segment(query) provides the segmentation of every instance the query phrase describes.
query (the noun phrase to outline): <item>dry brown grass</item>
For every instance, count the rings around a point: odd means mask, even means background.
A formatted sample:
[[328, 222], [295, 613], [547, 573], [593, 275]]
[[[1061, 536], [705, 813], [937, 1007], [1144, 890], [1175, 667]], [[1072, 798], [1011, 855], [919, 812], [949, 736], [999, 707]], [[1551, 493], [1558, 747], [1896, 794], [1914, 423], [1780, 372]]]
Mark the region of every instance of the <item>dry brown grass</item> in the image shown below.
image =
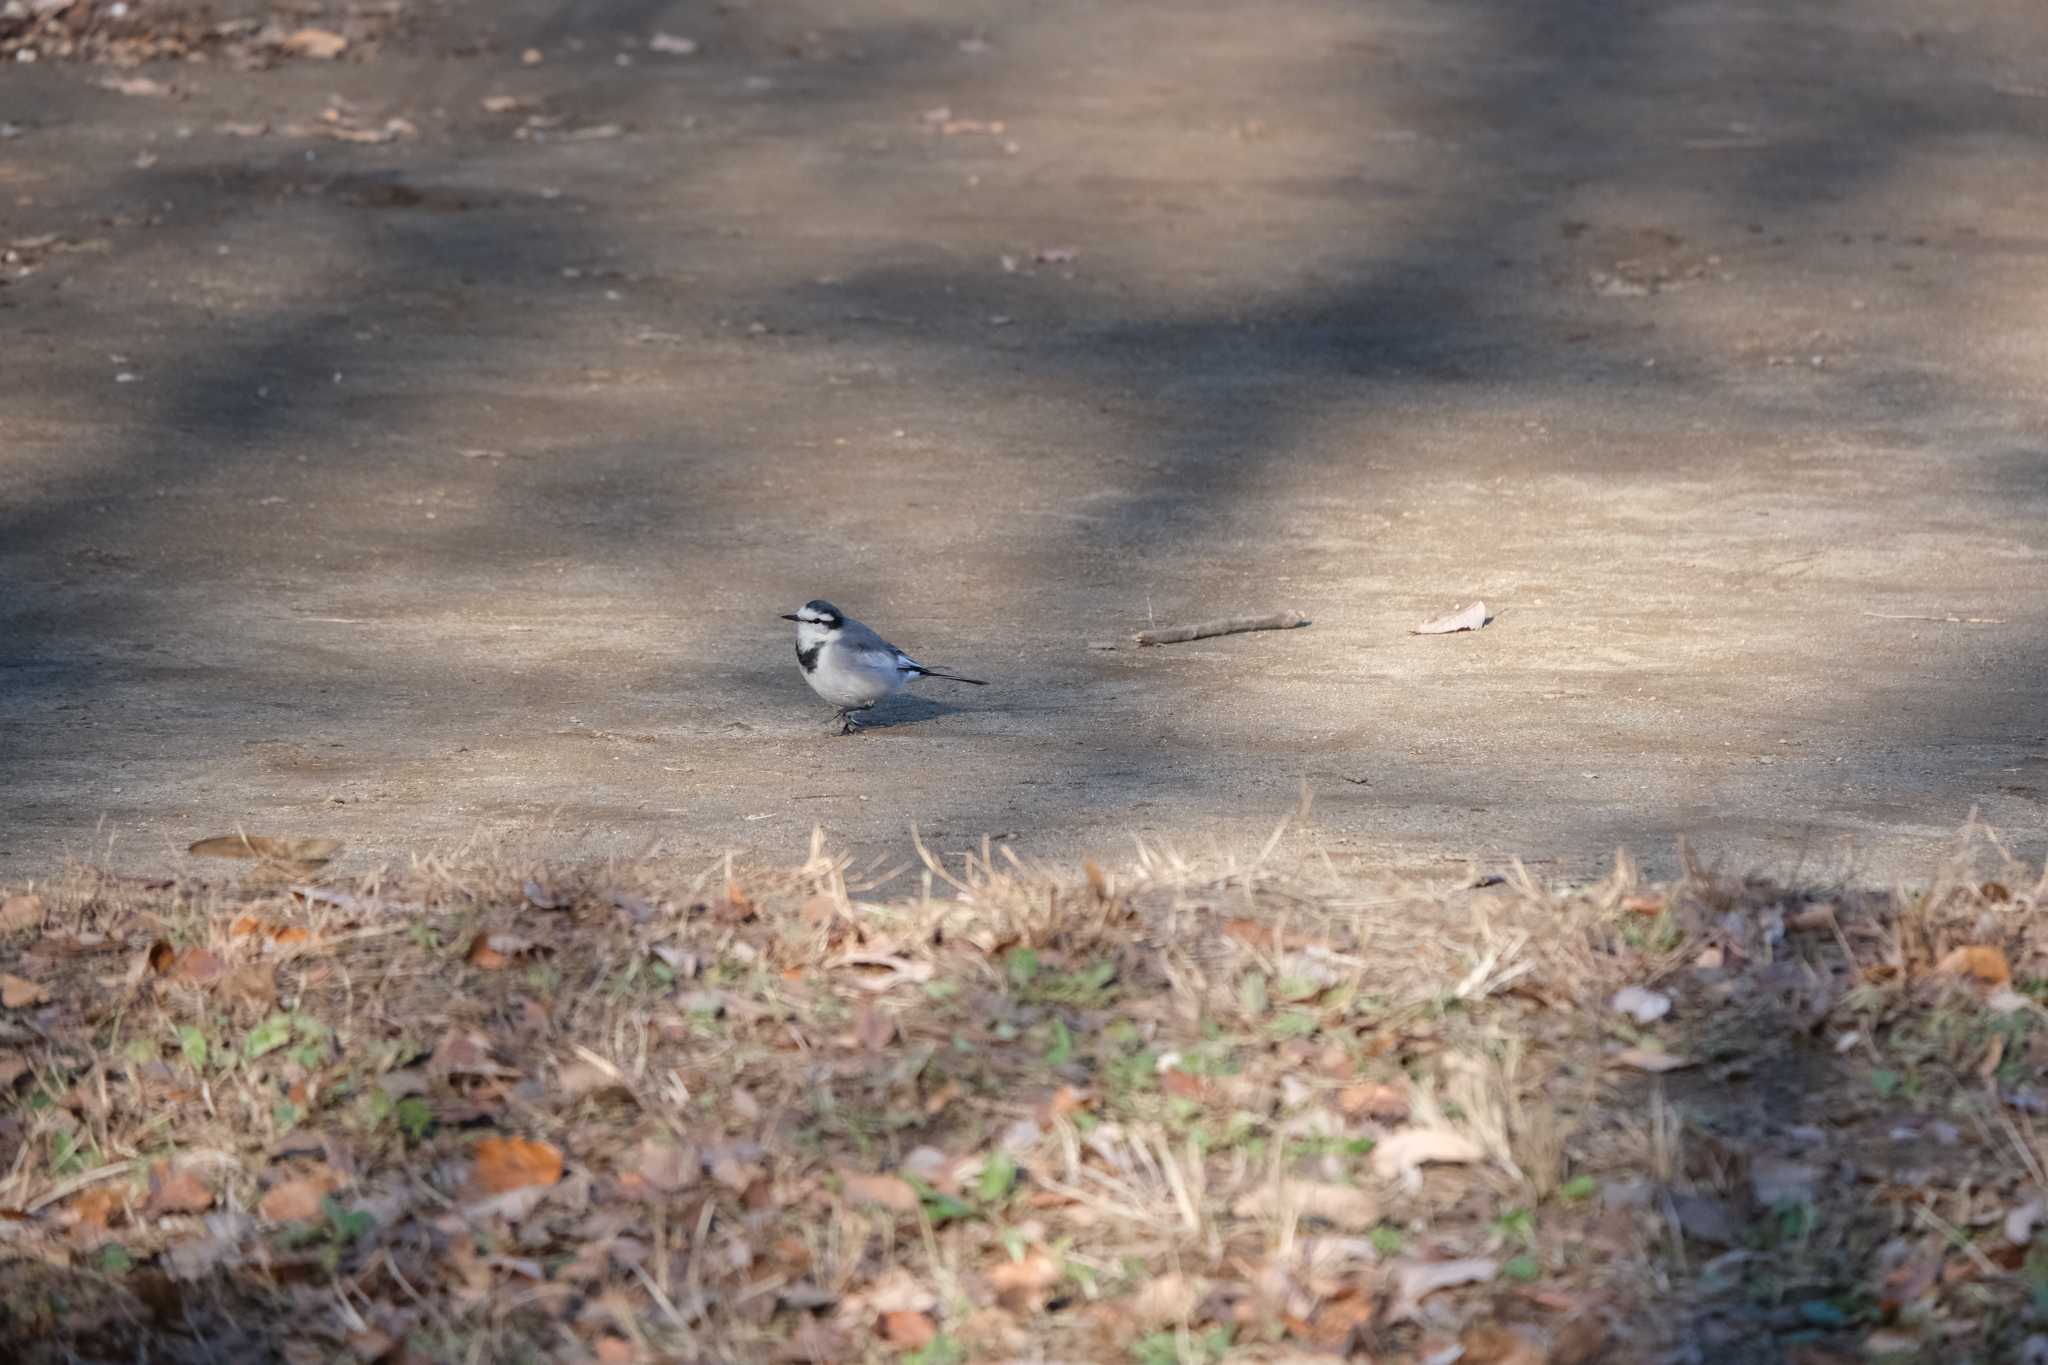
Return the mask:
[[[552, 870], [479, 849], [336, 886], [257, 866], [237, 880], [137, 882], [77, 868], [7, 905], [0, 960], [20, 1004], [0, 1014], [0, 1332], [22, 1358], [209, 1360], [1280, 1360], [1314, 1355], [1486, 1362], [1697, 1359], [2006, 1358], [2027, 1348], [2048, 1275], [2025, 1209], [2044, 1181], [2041, 880], [2004, 861], [1993, 880], [1963, 870], [2000, 850], [1976, 831], [1951, 867], [1915, 893], [1817, 892], [1707, 874], [1649, 886], [1626, 857], [1596, 886], [1367, 883], [1267, 850], [1233, 867], [1148, 852], [1118, 869], [1034, 869], [1002, 852], [921, 867], [913, 894], [885, 894], [819, 845], [794, 869], [659, 864]], [[1663, 995], [1671, 1012], [1641, 1023], [1609, 1005], [1624, 986]]]

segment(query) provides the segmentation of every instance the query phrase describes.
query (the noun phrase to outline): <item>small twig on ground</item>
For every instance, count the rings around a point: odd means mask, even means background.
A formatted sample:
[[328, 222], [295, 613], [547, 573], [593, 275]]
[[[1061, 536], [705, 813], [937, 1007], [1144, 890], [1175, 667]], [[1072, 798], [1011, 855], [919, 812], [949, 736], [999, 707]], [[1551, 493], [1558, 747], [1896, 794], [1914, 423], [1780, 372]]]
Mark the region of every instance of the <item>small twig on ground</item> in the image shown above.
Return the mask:
[[1950, 615], [1902, 614], [1868, 611], [1863, 611], [1862, 616], [1879, 619], [1980, 625], [2007, 624], [2007, 618], [1965, 617]]
[[1223, 618], [1185, 626], [1145, 630], [1134, 637], [1138, 644], [1145, 646], [1184, 642], [1215, 636], [1265, 630], [1296, 628], [1310, 624], [1309, 618], [1297, 611], [1287, 611], [1263, 616]]

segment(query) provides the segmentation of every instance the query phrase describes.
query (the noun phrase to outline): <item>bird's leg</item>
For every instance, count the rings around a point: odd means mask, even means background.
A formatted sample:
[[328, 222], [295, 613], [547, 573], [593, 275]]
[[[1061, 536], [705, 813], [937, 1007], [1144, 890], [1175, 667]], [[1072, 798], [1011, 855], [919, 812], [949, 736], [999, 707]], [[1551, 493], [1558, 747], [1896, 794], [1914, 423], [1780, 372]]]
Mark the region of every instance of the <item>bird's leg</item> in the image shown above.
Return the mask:
[[842, 735], [848, 735], [855, 732], [855, 723], [853, 713], [850, 709], [843, 709], [839, 712], [837, 720], [840, 727], [838, 733]]

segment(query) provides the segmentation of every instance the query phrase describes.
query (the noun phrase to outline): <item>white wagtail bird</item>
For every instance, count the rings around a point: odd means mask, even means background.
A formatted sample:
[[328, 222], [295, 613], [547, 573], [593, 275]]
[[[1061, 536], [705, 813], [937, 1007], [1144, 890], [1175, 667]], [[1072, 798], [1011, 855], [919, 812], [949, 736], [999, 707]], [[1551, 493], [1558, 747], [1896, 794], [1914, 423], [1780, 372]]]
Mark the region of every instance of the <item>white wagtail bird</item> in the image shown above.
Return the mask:
[[851, 734], [855, 728], [855, 713], [866, 711], [916, 677], [931, 677], [981, 686], [986, 682], [923, 666], [862, 623], [846, 616], [826, 600], [813, 600], [781, 619], [796, 622], [796, 656], [807, 682], [814, 692], [838, 709], [839, 734]]

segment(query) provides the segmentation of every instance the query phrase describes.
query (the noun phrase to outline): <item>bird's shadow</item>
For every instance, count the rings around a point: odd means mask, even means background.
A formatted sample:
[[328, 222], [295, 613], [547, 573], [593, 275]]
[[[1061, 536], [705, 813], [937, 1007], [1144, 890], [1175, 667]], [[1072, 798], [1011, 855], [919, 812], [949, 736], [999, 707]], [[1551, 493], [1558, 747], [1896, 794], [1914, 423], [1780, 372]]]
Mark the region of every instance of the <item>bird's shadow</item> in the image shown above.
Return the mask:
[[888, 730], [929, 721], [943, 716], [961, 713], [968, 709], [914, 693], [900, 693], [880, 703], [872, 710], [859, 715], [856, 724], [859, 730]]

